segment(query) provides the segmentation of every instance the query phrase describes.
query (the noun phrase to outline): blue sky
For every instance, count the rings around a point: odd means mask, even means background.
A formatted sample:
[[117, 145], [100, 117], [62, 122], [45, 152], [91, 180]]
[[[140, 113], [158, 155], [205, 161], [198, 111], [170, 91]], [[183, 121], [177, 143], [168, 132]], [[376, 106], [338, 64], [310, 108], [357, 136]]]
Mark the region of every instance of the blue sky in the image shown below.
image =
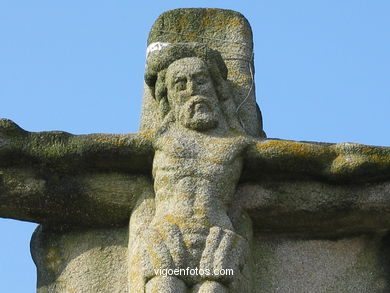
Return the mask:
[[[269, 137], [300, 140], [339, 142], [352, 141], [367, 144], [390, 146], [389, 126], [390, 86], [390, 2], [386, 0], [362, 0], [230, 1], [124, 1], [76, 0], [58, 1], [1, 0], [0, 5], [0, 117], [10, 118], [28, 131], [63, 130], [77, 134], [98, 132], [117, 133], [137, 132], [142, 91], [146, 41], [151, 25], [161, 12], [180, 7], [216, 7], [236, 10], [244, 14], [250, 22], [254, 33], [257, 99], [263, 113], [264, 127]], [[0, 292], [35, 292], [35, 269], [29, 254], [29, 239], [36, 225], [12, 220], [0, 220]]]

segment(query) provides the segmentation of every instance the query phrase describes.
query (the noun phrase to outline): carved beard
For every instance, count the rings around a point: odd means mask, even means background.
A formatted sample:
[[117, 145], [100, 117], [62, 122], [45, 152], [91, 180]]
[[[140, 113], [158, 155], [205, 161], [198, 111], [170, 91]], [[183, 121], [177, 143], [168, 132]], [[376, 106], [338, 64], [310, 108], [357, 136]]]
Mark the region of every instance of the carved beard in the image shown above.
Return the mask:
[[218, 106], [213, 103], [210, 99], [200, 95], [197, 95], [190, 98], [180, 109], [178, 117], [181, 124], [185, 127], [194, 130], [200, 131], [204, 131], [216, 128], [218, 125], [218, 114], [216, 110]]

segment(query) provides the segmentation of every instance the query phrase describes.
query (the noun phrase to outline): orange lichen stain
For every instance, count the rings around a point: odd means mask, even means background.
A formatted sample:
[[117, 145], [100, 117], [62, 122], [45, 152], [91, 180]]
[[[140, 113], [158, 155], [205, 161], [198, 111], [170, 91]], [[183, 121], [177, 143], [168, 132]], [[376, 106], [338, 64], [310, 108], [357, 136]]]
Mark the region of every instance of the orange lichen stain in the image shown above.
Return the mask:
[[123, 146], [127, 145], [128, 139], [129, 138], [125, 135], [116, 135], [112, 137], [112, 139], [111, 143], [115, 146]]
[[182, 17], [178, 19], [177, 23], [177, 27], [176, 27], [179, 33], [180, 32], [186, 31], [186, 28], [189, 22], [188, 18], [184, 17]]
[[98, 135], [96, 138], [97, 141], [101, 143], [106, 143], [110, 142], [110, 140], [109, 136], [103, 135]]
[[215, 157], [209, 157], [207, 158], [202, 158], [201, 161], [203, 162], [222, 165], [226, 162], [221, 158]]
[[236, 83], [241, 86], [244, 85], [246, 85], [252, 83], [252, 75], [248, 74], [239, 73], [234, 80], [235, 82]]
[[189, 229], [190, 230], [197, 227], [209, 227], [210, 225], [208, 217], [205, 217], [205, 210], [200, 210], [200, 209], [196, 211], [199, 212], [198, 216], [203, 216], [201, 217], [192, 218], [190, 217], [177, 217], [173, 215], [164, 215], [163, 220], [155, 224], [165, 226], [163, 225], [171, 224], [176, 226], [181, 230]]
[[227, 19], [227, 23], [224, 25], [227, 26], [229, 28], [231, 28], [241, 26], [243, 25], [243, 20], [240, 18], [229, 18], [231, 19]]
[[283, 140], [267, 140], [256, 145], [256, 149], [264, 153], [268, 153], [270, 152], [275, 153], [279, 153], [280, 155], [299, 158], [299, 157], [304, 158], [311, 158], [314, 156], [321, 156], [329, 154], [329, 150], [324, 146], [307, 144], [308, 143], [302, 143], [293, 141]]
[[150, 129], [148, 130], [147, 130], [140, 132], [140, 134], [143, 138], [147, 139], [151, 139], [154, 138], [155, 134], [156, 131], [154, 129]]
[[171, 180], [170, 176], [166, 175], [159, 177], [157, 181], [155, 181], [155, 188], [159, 189], [159, 188], [167, 186], [169, 184]]
[[226, 15], [220, 14], [216, 15], [215, 11], [212, 9], [208, 9], [203, 12], [203, 16], [201, 21], [201, 25], [206, 28], [208, 27], [212, 27], [218, 30], [223, 29], [225, 30], [226, 28], [230, 29], [238, 27], [243, 25], [244, 24], [243, 19], [236, 17], [226, 17]]
[[209, 28], [210, 27], [217, 30], [225, 30], [227, 26], [234, 26], [241, 21], [239, 20], [241, 19], [234, 17], [226, 17], [228, 16], [223, 14], [225, 13], [221, 13], [216, 9], [208, 9], [203, 12], [203, 16], [201, 21], [201, 25], [205, 28]]
[[193, 41], [197, 39], [197, 34], [195, 33], [191, 33], [187, 34], [187, 40], [189, 41]]
[[148, 238], [150, 242], [157, 245], [162, 243], [162, 240], [159, 234], [156, 230], [152, 229], [151, 230], [150, 228], [149, 233], [147, 233]]
[[[144, 281], [143, 276], [140, 272], [141, 271], [131, 272], [129, 277], [129, 281], [131, 285], [131, 288], [137, 292], [139, 292], [135, 290], [143, 290], [144, 288]], [[138, 291], [141, 292], [143, 291]]]
[[95, 139], [96, 141], [103, 144], [110, 144], [114, 146], [124, 146], [127, 144], [128, 140], [128, 136], [126, 135], [99, 135], [95, 137]]
[[160, 255], [156, 252], [153, 246], [149, 245], [147, 247], [148, 254], [154, 267], [160, 268], [164, 268], [164, 262]]
[[239, 76], [241, 74], [237, 71], [233, 70], [229, 70], [228, 75], [229, 79], [231, 77]]
[[168, 215], [164, 216], [164, 220], [168, 223], [176, 225], [179, 222], [181, 222], [181, 219], [179, 219], [176, 217], [170, 214], [171, 215]]
[[171, 137], [163, 137], [162, 139], [163, 143], [168, 144], [173, 142], [173, 138]]
[[201, 23], [202, 27], [206, 28], [210, 26], [214, 26], [213, 15], [215, 16], [214, 11], [212, 9], [208, 9], [203, 12], [203, 16], [201, 20]]
[[[197, 208], [197, 213], [194, 215], [196, 216], [193, 220], [193, 221], [192, 225], [195, 226], [205, 228], [205, 227], [210, 228], [211, 226], [211, 222], [209, 215], [210, 210], [208, 209], [211, 207], [207, 207], [203, 208]], [[191, 229], [191, 225], [189, 225], [189, 229]]]

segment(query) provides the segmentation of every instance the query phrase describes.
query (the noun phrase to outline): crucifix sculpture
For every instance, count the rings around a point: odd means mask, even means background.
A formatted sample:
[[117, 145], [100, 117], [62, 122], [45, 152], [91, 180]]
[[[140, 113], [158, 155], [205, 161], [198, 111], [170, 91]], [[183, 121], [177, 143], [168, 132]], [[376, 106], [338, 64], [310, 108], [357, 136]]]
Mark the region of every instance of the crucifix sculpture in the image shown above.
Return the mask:
[[[32, 254], [38, 269], [38, 292], [178, 292], [205, 293], [232, 292], [368, 292], [381, 292], [388, 287], [387, 266], [376, 262], [375, 252], [379, 252], [390, 224], [389, 209], [389, 188], [385, 181], [390, 178], [390, 149], [349, 143], [333, 144], [266, 139], [262, 130], [261, 117], [253, 93], [253, 59], [250, 27], [244, 18], [236, 12], [212, 9], [180, 9], [164, 13], [155, 23], [150, 33], [145, 76], [145, 89], [141, 132], [134, 134], [109, 134], [73, 135], [62, 132], [28, 133], [6, 118], [0, 121], [1, 195], [0, 216], [42, 223], [32, 238]], [[308, 248], [318, 245], [324, 252], [366, 243], [371, 263], [348, 267], [356, 276], [349, 276], [345, 265], [355, 257], [333, 264], [324, 262], [321, 281], [310, 285], [311, 275], [307, 274], [294, 279], [294, 273], [279, 273], [297, 263], [279, 263], [284, 245], [289, 253], [304, 242], [303, 256], [309, 264], [316, 263]], [[357, 275], [366, 272], [368, 277], [364, 285], [354, 284]], [[337, 268], [346, 277], [341, 279], [325, 272]]]

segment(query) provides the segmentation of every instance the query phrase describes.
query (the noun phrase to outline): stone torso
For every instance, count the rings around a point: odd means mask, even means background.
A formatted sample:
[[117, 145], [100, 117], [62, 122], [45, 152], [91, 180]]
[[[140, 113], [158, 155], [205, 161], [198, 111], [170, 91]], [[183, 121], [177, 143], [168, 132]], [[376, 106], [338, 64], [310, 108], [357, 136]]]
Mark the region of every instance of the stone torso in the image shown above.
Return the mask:
[[227, 214], [227, 210], [232, 200], [242, 168], [242, 159], [241, 155], [244, 149], [245, 141], [243, 137], [225, 136], [212, 136], [194, 131], [173, 127], [157, 139], [153, 168], [156, 210], [151, 226], [156, 228], [161, 232], [166, 230], [169, 225], [173, 229], [179, 229], [186, 247], [198, 258], [204, 247], [204, 242], [211, 227], [217, 226], [223, 229], [234, 230], [231, 222]]

